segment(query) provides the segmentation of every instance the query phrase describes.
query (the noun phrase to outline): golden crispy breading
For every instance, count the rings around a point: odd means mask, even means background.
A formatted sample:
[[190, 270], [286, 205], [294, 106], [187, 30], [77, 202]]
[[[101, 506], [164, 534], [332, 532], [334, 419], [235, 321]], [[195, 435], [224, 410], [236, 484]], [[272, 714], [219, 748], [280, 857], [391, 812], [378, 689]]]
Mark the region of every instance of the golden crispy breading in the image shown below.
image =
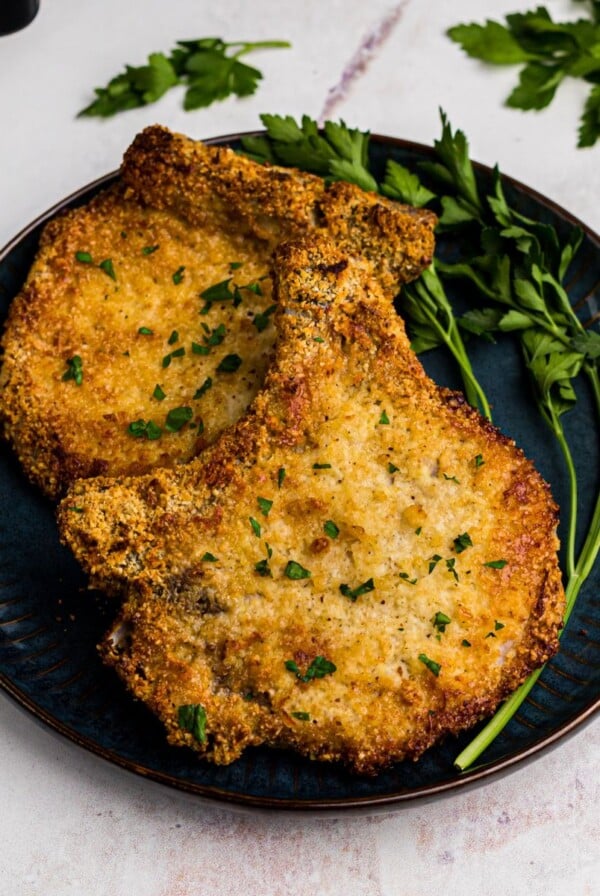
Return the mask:
[[[273, 309], [267, 262], [280, 239], [310, 231], [330, 233], [350, 252], [371, 257], [386, 293], [393, 297], [400, 283], [415, 277], [431, 260], [435, 217], [341, 183], [326, 187], [321, 179], [301, 172], [257, 165], [226, 148], [208, 147], [155, 126], [138, 136], [125, 155], [120, 182], [86, 205], [50, 222], [43, 235], [39, 252], [24, 289], [12, 304], [2, 344], [4, 357], [0, 380], [0, 423], [30, 478], [52, 497], [58, 497], [75, 478], [97, 475], [136, 474], [186, 461], [215, 440], [224, 427], [238, 419], [261, 386], [274, 341]], [[201, 294], [219, 282], [222, 286], [216, 300], [208, 304]]]
[[102, 652], [133, 692], [163, 720], [172, 744], [186, 744], [217, 763], [231, 763], [248, 745], [264, 743], [293, 748], [312, 758], [343, 761], [356, 771], [369, 774], [403, 757], [417, 757], [446, 732], [457, 732], [481, 718], [556, 650], [564, 600], [557, 560], [556, 511], [548, 488], [521, 451], [453, 393], [437, 388], [423, 371], [368, 262], [352, 259], [324, 239], [281, 246], [275, 253], [278, 343], [265, 385], [243, 418], [191, 464], [137, 478], [87, 480], [75, 484], [59, 508], [62, 535], [98, 587], [127, 593], [119, 619], [103, 643]]

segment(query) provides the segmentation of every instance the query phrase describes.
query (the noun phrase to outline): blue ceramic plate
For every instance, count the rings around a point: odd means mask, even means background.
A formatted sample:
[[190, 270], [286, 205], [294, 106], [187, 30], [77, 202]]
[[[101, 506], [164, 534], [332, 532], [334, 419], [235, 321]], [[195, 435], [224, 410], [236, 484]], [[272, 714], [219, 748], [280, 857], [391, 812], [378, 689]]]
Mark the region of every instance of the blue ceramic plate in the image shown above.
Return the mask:
[[[418, 798], [430, 798], [487, 780], [541, 752], [590, 718], [600, 705], [600, 572], [597, 568], [582, 592], [557, 655], [520, 711], [481, 759], [481, 764], [461, 775], [453, 768], [453, 760], [473, 734], [451, 739], [428, 752], [418, 763], [402, 763], [374, 778], [353, 777], [337, 766], [307, 761], [291, 753], [263, 748], [249, 750], [230, 767], [217, 767], [196, 759], [192, 752], [167, 746], [161, 726], [143, 706], [133, 702], [111, 671], [102, 667], [94, 647], [110, 623], [115, 609], [99, 594], [85, 594], [86, 580], [68, 551], [59, 544], [52, 506], [26, 481], [8, 447], [0, 446], [0, 501], [3, 511], [0, 526], [0, 681], [7, 693], [38, 718], [79, 745], [120, 766], [176, 788], [211, 799], [250, 806], [302, 810], [354, 809], [407, 804]], [[473, 345], [472, 361], [494, 408], [495, 423], [525, 450], [551, 485], [557, 502], [567, 502], [567, 488], [562, 461], [528, 395], [515, 346], [507, 339], [494, 345]], [[16, 237], [0, 254], [0, 315], [4, 318], [10, 303], [22, 285], [35, 254], [42, 226], [60, 210], [85, 202], [117, 175], [109, 175], [58, 204]], [[567, 428], [576, 455], [581, 486], [580, 522], [589, 520], [592, 500], [599, 487], [599, 441], [589, 396], [583, 392], [575, 409], [567, 417]], [[588, 316], [596, 311], [600, 290], [600, 238], [580, 224], [586, 236], [568, 283], [570, 297]], [[504, 183], [510, 199], [527, 216], [548, 222], [563, 233], [577, 222], [562, 209], [508, 178]], [[409, 167], [432, 155], [430, 148], [377, 136], [372, 140], [373, 164], [380, 169], [388, 155]], [[422, 358], [429, 373], [440, 383], [458, 388], [456, 373], [444, 354], [432, 352]], [[479, 166], [479, 177], [490, 178], [490, 170]], [[235, 142], [234, 136], [214, 142]]]

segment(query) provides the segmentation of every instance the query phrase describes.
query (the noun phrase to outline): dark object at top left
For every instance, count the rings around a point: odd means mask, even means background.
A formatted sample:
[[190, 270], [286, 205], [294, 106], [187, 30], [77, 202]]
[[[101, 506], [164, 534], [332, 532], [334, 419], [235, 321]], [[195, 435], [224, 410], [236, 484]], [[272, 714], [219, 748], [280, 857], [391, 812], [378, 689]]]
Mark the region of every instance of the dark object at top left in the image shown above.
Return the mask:
[[7, 35], [22, 29], [28, 25], [35, 17], [39, 9], [39, 0], [5, 0], [0, 5], [0, 36]]

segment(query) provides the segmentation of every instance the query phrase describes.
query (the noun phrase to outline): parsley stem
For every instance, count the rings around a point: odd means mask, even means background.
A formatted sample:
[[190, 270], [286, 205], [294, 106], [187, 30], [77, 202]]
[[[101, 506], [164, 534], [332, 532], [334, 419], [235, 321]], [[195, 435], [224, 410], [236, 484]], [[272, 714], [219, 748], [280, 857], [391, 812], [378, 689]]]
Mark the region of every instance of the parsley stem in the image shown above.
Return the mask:
[[256, 50], [274, 48], [288, 48], [292, 46], [288, 41], [274, 40], [265, 40], [267, 41], [251, 42], [247, 43], [239, 42], [226, 44], [229, 48], [239, 46], [242, 48], [234, 54], [232, 58], [238, 58], [243, 55], [252, 52]]

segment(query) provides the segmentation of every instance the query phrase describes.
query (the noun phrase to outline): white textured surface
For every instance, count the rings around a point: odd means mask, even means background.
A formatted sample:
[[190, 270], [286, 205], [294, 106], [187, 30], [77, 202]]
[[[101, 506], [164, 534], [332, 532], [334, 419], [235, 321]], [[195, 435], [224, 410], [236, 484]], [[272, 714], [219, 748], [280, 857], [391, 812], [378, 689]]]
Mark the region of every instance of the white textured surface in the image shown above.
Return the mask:
[[[438, 106], [470, 137], [472, 155], [539, 189], [600, 232], [600, 149], [575, 150], [576, 126], [585, 93], [577, 83], [564, 84], [551, 108], [539, 114], [523, 114], [501, 106], [515, 79], [515, 69], [489, 69], [465, 57], [443, 34], [448, 26], [534, 6], [522, 0], [396, 0], [321, 0], [200, 3], [196, 0], [103, 0], [102, 4], [73, 0], [42, 0], [41, 13], [28, 29], [0, 40], [0, 246], [42, 211], [68, 193], [118, 165], [123, 150], [141, 127], [156, 121], [199, 138], [258, 127], [260, 111], [343, 118], [350, 124], [427, 143], [439, 135]], [[598, 760], [600, 725], [598, 719], [553, 751], [507, 777], [470, 792], [373, 818], [311, 819], [277, 815], [231, 814], [117, 770], [42, 728], [5, 698], [0, 698], [0, 896], [189, 896], [201, 894], [236, 896], [316, 896], [432, 896], [443, 893], [471, 896], [596, 896], [600, 889]], [[265, 77], [256, 96], [185, 114], [181, 107], [181, 93], [174, 91], [158, 104], [104, 121], [74, 119], [74, 113], [89, 101], [92, 85], [103, 84], [126, 63], [140, 64], [150, 50], [169, 49], [175, 39], [210, 35], [234, 39], [288, 38], [294, 49], [266, 52], [253, 58]], [[546, 4], [553, 13], [574, 16], [581, 7], [563, 0]]]

